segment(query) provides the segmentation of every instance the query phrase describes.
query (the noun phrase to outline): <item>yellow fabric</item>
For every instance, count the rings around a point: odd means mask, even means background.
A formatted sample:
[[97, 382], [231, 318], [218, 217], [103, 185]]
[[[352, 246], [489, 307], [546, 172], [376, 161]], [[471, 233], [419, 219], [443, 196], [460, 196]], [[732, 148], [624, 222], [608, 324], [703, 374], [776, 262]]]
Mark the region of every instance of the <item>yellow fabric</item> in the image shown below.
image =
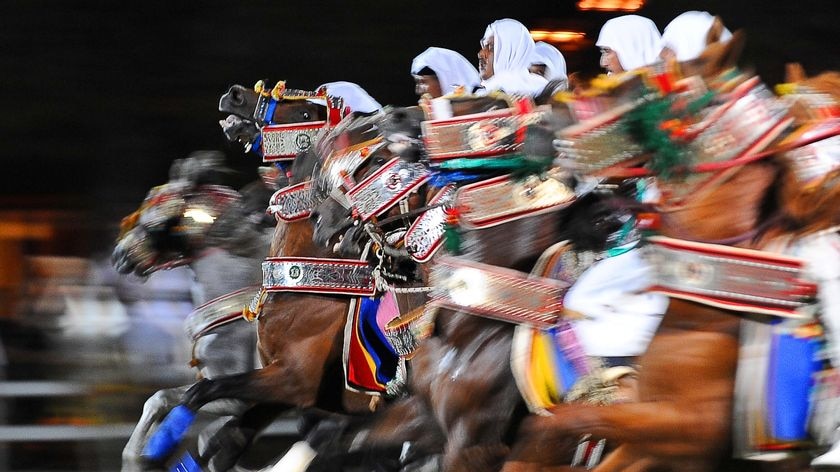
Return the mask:
[[535, 330], [533, 334], [532, 363], [531, 369], [532, 386], [534, 391], [542, 406], [547, 408], [557, 404], [560, 399], [560, 393], [562, 390], [562, 386], [558, 384], [559, 379], [555, 379], [553, 367], [553, 357], [550, 344], [551, 340], [549, 335]]

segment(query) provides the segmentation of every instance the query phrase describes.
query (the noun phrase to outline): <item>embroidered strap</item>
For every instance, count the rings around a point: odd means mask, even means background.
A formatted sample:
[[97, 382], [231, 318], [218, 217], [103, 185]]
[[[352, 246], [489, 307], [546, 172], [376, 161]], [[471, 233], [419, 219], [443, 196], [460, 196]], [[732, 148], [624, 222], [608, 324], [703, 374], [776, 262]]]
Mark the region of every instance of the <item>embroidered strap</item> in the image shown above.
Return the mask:
[[299, 184], [288, 186], [275, 192], [270, 199], [267, 211], [278, 219], [287, 222], [291, 222], [308, 218], [314, 205], [313, 196], [311, 190], [311, 181], [306, 181]]
[[301, 257], [271, 257], [262, 262], [263, 278], [262, 287], [242, 313], [247, 320], [258, 319], [269, 292], [294, 292], [359, 296], [374, 296], [376, 289], [372, 270], [366, 261], [347, 259], [336, 259]]
[[261, 130], [262, 139], [260, 145], [264, 162], [281, 161], [292, 161], [298, 153], [307, 151], [315, 141], [318, 134], [326, 125], [327, 121], [314, 121], [312, 122], [263, 126]]
[[359, 217], [365, 221], [387, 210], [429, 180], [431, 174], [425, 164], [405, 162], [399, 158], [394, 158], [377, 171], [360, 182], [348, 191], [347, 195]]
[[243, 309], [249, 302], [256, 287], [247, 287], [224, 295], [203, 304], [190, 313], [186, 319], [184, 328], [187, 335], [194, 342], [208, 332], [218, 327], [229, 323], [241, 318]]
[[429, 203], [430, 208], [414, 221], [405, 234], [404, 239], [406, 249], [414, 260], [421, 263], [427, 262], [436, 252], [442, 244], [445, 229], [446, 209], [454, 199], [455, 192], [457, 188], [453, 183], [442, 188], [432, 199]]
[[520, 272], [448, 256], [438, 259], [431, 273], [431, 285], [436, 288], [431, 292], [431, 307], [441, 307], [463, 311], [476, 315], [519, 324], [527, 324], [542, 329], [547, 329], [556, 325], [561, 315], [563, 297], [570, 284], [555, 280], [532, 276]]
[[649, 245], [642, 249], [653, 270], [653, 285], [647, 290], [665, 294], [669, 296], [725, 309], [786, 317], [808, 317], [798, 310], [813, 302], [817, 288], [816, 284], [803, 280], [804, 262], [800, 259], [768, 252], [736, 248], [720, 245], [692, 242], [658, 236], [649, 238]]
[[800, 183], [810, 186], [819, 182], [828, 174], [840, 168], [840, 117], [805, 126], [796, 133], [788, 137], [779, 146], [783, 147], [790, 142], [803, 141], [811, 143], [791, 150], [783, 155], [791, 164]]
[[461, 225], [468, 229], [480, 229], [494, 226], [526, 217], [562, 209], [572, 203], [576, 197], [574, 191], [558, 180], [551, 178], [541, 180], [536, 177], [530, 177], [524, 181], [517, 181], [508, 176], [501, 176], [461, 187], [456, 196], [456, 207], [459, 211]]

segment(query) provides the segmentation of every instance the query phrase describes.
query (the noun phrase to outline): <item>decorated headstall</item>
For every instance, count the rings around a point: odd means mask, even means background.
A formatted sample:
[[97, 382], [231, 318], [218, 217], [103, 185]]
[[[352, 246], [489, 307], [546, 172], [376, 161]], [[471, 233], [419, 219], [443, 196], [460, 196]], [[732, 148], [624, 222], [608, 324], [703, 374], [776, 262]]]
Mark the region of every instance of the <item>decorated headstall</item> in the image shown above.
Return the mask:
[[[447, 211], [437, 210], [418, 219], [405, 236], [406, 248], [419, 261], [427, 261], [440, 246], [446, 224], [457, 224], [464, 229], [471, 230], [486, 228], [529, 216], [561, 209], [575, 200], [574, 191], [568, 188], [556, 172], [546, 172], [544, 167], [534, 165], [533, 156], [524, 156], [523, 151], [528, 127], [543, 123], [552, 111], [547, 107], [535, 107], [531, 99], [500, 96], [509, 104], [508, 108], [454, 117], [450, 116], [452, 104], [446, 102], [446, 98], [436, 99], [430, 108], [430, 119], [422, 123], [423, 139], [433, 172], [444, 182], [455, 176], [468, 176], [473, 182], [459, 188], [447, 187], [440, 193], [440, 198], [446, 198]], [[515, 177], [505, 172], [513, 172], [523, 175], [530, 174], [528, 178]], [[487, 180], [486, 175], [498, 175]]]
[[143, 267], [146, 274], [159, 270], [183, 265], [190, 262], [192, 256], [204, 248], [205, 237], [217, 218], [242, 196], [230, 187], [211, 185], [195, 186], [187, 181], [175, 181], [153, 188], [148, 194], [140, 208], [131, 218], [133, 225], [124, 228], [118, 241], [115, 253], [121, 254], [128, 264], [138, 267]]
[[782, 93], [782, 99], [791, 105], [791, 112], [800, 127], [777, 146], [787, 150], [783, 155], [793, 168], [799, 184], [806, 190], [817, 188], [827, 176], [840, 170], [840, 104], [831, 95], [819, 92], [811, 88], [795, 84], [780, 84], [776, 91]]
[[[325, 129], [338, 123], [344, 112], [343, 100], [339, 97], [334, 97], [327, 95], [326, 90], [322, 89], [313, 92], [286, 88], [284, 82], [280, 81], [269, 93], [258, 83], [255, 89], [260, 95], [253, 117], [262, 125], [260, 147], [264, 162], [271, 162], [278, 161], [285, 162], [292, 161], [298, 153], [306, 151], [316, 142], [318, 135]], [[327, 109], [328, 120], [283, 124], [274, 124], [272, 120], [276, 107], [284, 101], [293, 101], [295, 100], [306, 100], [318, 103], [323, 102]]]
[[[765, 150], [790, 128], [793, 120], [789, 113], [790, 105], [777, 97], [756, 77], [749, 77], [735, 70], [728, 71], [707, 83], [697, 76], [662, 82], [661, 72], [651, 68], [633, 74], [642, 77], [638, 92], [629, 100], [600, 112], [561, 131], [558, 143], [559, 163], [581, 173], [623, 177], [653, 175], [657, 177], [667, 205], [675, 208], [684, 205], [686, 199], [731, 174], [729, 170], [767, 156], [774, 152]], [[585, 98], [571, 101], [570, 108], [580, 107], [577, 101], [587, 102]]]
[[431, 114], [431, 118], [421, 124], [423, 139], [429, 159], [433, 164], [456, 158], [473, 158], [508, 155], [517, 152], [524, 142], [526, 125], [539, 122], [550, 110], [544, 107], [536, 109], [532, 100], [528, 98], [515, 99], [509, 98], [509, 108], [453, 117], [451, 113], [451, 105], [447, 105], [446, 98], [440, 98], [435, 101], [434, 110], [450, 110]]

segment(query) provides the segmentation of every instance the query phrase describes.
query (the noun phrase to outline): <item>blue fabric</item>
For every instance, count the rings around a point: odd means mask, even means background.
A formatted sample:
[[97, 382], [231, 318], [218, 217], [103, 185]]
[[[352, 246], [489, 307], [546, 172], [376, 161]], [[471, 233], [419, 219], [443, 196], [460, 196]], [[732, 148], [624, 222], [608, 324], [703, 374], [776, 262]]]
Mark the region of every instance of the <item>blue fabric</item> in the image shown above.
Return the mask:
[[564, 353], [559, 344], [559, 339], [556, 328], [549, 329], [551, 344], [554, 360], [555, 378], [561, 380], [562, 386], [563, 393], [567, 391], [579, 380], [579, 374], [576, 370], [573, 364]]
[[433, 187], [441, 188], [450, 183], [462, 183], [475, 181], [483, 177], [481, 174], [470, 173], [466, 172], [439, 172], [433, 172], [428, 184]]
[[154, 461], [160, 461], [166, 458], [180, 442], [189, 428], [195, 420], [195, 413], [184, 405], [179, 405], [172, 409], [160, 424], [157, 430], [150, 438], [143, 451], [142, 455]]
[[811, 391], [815, 383], [814, 374], [821, 368], [816, 356], [819, 345], [818, 341], [812, 338], [799, 338], [790, 333], [781, 333], [773, 336], [771, 348], [767, 390], [768, 394], [768, 419], [771, 432], [775, 439], [782, 441], [798, 441], [808, 439], [807, 427], [809, 418]]
[[260, 146], [262, 140], [262, 136], [260, 132], [257, 136], [252, 144], [251, 151], [261, 157], [263, 156]]
[[273, 116], [275, 112], [278, 102], [272, 98], [266, 108], [263, 118], [266, 124], [270, 125], [273, 124]]
[[386, 384], [395, 377], [399, 358], [391, 345], [378, 325], [376, 317], [380, 302], [380, 298], [360, 297], [361, 304], [359, 313], [360, 323], [359, 329], [360, 339], [376, 365], [376, 378], [379, 383]]
[[197, 462], [188, 451], [181, 458], [178, 463], [173, 466], [170, 470], [172, 472], [202, 472], [201, 468]]

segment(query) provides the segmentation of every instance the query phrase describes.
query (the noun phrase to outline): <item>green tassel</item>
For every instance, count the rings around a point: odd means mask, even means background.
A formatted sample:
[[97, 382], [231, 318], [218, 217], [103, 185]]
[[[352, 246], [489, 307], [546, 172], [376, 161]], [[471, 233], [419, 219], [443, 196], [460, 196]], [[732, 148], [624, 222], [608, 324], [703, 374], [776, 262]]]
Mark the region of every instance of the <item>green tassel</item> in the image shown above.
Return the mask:
[[446, 224], [444, 229], [445, 247], [448, 252], [454, 255], [459, 255], [461, 252], [461, 244], [462, 240], [461, 236], [460, 231], [455, 225], [450, 224]]
[[644, 149], [652, 154], [649, 166], [656, 173], [665, 178], [669, 178], [678, 166], [686, 164], [687, 156], [681, 147], [670, 138], [669, 133], [660, 127], [662, 123], [672, 118], [670, 100], [663, 98], [656, 98], [646, 101], [626, 114], [624, 122], [628, 132]]

